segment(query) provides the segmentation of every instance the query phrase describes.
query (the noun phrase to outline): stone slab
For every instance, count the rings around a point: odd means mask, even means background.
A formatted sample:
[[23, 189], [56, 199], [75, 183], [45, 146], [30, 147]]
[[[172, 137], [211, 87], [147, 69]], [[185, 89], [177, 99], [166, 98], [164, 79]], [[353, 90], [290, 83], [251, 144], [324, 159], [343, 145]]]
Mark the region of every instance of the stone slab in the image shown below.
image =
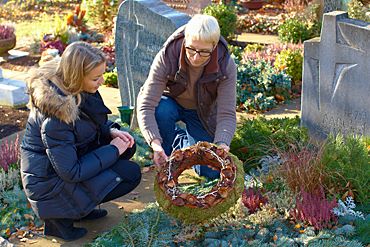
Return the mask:
[[1, 80], [0, 78], [0, 105], [13, 106], [11, 107], [21, 106], [27, 104], [28, 100], [28, 96], [25, 91], [27, 91], [25, 82], [17, 80], [9, 79], [2, 78]]

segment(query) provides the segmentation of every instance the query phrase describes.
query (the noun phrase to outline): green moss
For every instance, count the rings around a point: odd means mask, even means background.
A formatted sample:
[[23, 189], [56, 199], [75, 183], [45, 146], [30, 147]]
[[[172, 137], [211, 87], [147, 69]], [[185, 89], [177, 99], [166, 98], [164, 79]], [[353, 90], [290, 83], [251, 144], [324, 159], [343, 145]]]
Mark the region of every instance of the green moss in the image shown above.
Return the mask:
[[158, 203], [163, 210], [169, 214], [187, 223], [199, 223], [204, 222], [220, 215], [225, 212], [231, 207], [235, 204], [240, 197], [244, 188], [244, 174], [242, 162], [234, 155], [230, 154], [237, 167], [237, 175], [233, 190], [231, 192], [227, 198], [222, 202], [211, 208], [206, 209], [198, 208], [181, 207], [173, 204], [166, 197], [163, 191], [161, 190], [156, 182], [154, 184], [154, 189], [157, 200]]

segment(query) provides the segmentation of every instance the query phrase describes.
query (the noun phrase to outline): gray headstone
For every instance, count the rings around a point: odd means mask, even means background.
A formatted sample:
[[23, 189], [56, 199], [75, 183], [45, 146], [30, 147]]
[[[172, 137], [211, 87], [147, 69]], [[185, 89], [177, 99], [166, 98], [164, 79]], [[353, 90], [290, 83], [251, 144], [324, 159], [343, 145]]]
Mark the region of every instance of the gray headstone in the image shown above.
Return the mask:
[[323, 13], [327, 13], [329, 12], [341, 10], [345, 10], [348, 3], [348, 1], [346, 0], [321, 0], [322, 9]]
[[370, 23], [363, 22], [358, 20], [349, 19], [347, 13], [343, 12], [332, 12], [324, 15], [321, 37], [304, 42], [304, 61], [302, 95], [302, 125], [308, 128], [313, 137], [320, 139], [324, 138], [330, 133], [334, 134], [341, 133], [345, 135], [363, 135], [370, 136], [370, 99], [369, 95], [370, 89]]
[[164, 0], [163, 2], [165, 3], [172, 8], [173, 8], [181, 12], [185, 13], [189, 15], [192, 15], [201, 13], [204, 8], [212, 3], [212, 1], [210, 0]]
[[[118, 76], [118, 82], [120, 90], [122, 106], [135, 106], [138, 93], [140, 88], [143, 84], [148, 76], [151, 64], [154, 58], [168, 37], [179, 27], [187, 23], [190, 17], [174, 10], [158, 0], [147, 0], [143, 1], [137, 0], [126, 0], [120, 5], [116, 23], [115, 39], [116, 57], [116, 61]], [[136, 125], [136, 117], [134, 117], [131, 126]]]

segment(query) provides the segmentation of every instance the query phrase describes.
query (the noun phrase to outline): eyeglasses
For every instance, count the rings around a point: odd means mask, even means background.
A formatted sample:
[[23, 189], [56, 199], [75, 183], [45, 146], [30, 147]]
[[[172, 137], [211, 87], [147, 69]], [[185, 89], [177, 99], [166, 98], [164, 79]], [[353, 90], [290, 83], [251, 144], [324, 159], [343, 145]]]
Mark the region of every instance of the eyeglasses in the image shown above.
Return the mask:
[[195, 56], [196, 52], [197, 53], [202, 57], [209, 57], [211, 55], [212, 51], [199, 51], [193, 48], [189, 47], [185, 47], [188, 52], [191, 56]]

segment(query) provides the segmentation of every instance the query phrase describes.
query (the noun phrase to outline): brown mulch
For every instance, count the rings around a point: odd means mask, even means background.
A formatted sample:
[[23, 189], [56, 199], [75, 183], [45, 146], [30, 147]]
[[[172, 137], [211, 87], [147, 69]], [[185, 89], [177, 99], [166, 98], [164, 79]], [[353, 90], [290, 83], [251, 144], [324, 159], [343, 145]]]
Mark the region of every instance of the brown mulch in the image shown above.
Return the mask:
[[38, 66], [38, 63], [41, 57], [40, 55], [29, 55], [31, 56], [26, 56], [13, 59], [9, 61], [0, 63], [1, 68], [9, 70], [20, 71], [24, 72], [27, 71], [36, 66]]
[[1, 139], [24, 129], [26, 125], [29, 113], [29, 111], [26, 107], [20, 108], [15, 108], [7, 106], [0, 106], [0, 139]]

